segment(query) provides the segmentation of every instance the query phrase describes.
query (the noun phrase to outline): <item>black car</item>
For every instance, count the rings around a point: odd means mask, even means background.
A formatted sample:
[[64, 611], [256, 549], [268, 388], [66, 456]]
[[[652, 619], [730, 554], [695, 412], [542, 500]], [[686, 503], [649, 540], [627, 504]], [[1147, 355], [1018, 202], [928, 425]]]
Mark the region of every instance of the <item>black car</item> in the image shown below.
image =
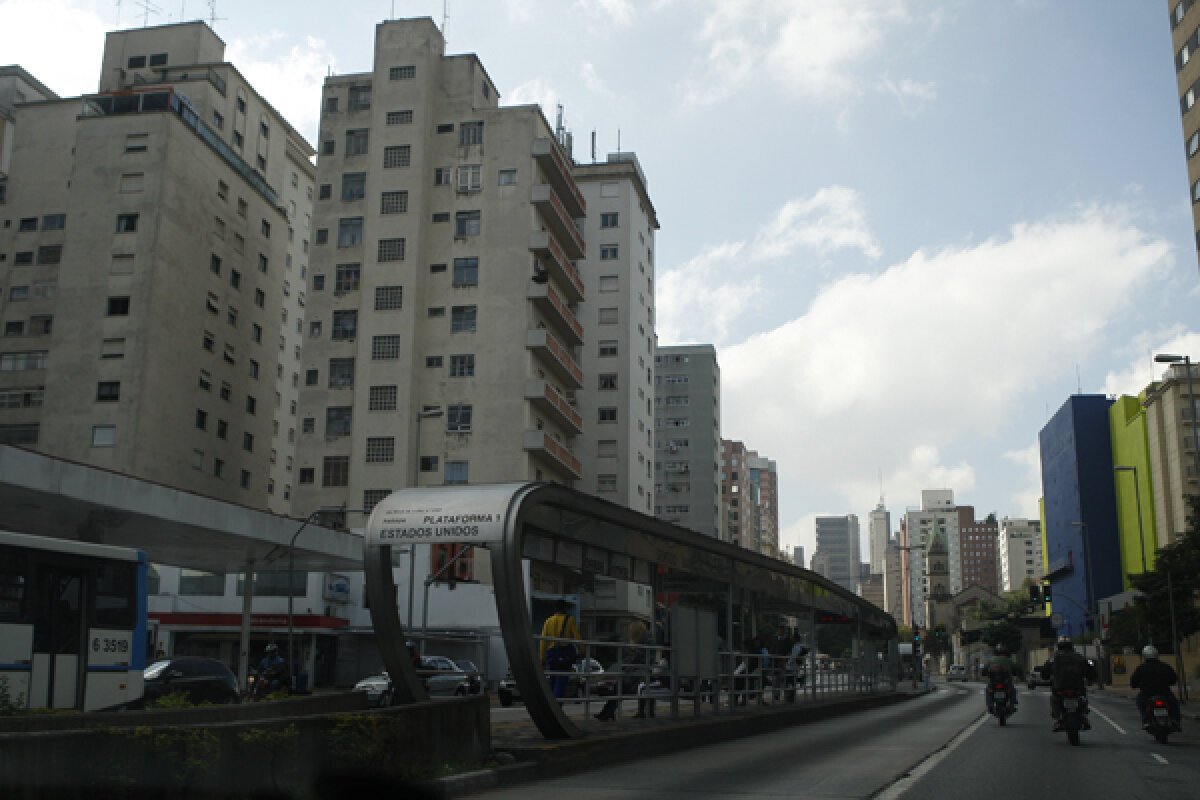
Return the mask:
[[206, 657], [186, 656], [156, 661], [143, 671], [144, 683], [143, 698], [128, 705], [132, 708], [143, 708], [170, 694], [181, 693], [191, 702], [197, 704], [231, 704], [240, 702], [237, 679], [228, 667], [220, 661]]
[[477, 667], [472, 661], [464, 659], [456, 659], [455, 664], [469, 676], [469, 690], [471, 694], [479, 694], [482, 690], [482, 682], [480, 673]]

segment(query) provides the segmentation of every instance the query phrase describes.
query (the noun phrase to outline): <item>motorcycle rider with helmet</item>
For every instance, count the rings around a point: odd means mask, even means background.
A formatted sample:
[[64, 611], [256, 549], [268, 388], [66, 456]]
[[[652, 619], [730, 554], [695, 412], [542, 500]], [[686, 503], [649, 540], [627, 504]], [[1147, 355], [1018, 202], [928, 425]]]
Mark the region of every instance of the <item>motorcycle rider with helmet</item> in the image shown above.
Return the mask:
[[1062, 730], [1060, 720], [1063, 708], [1062, 697], [1063, 690], [1074, 689], [1085, 701], [1082, 705], [1083, 712], [1080, 716], [1082, 729], [1089, 730], [1091, 726], [1088, 717], [1086, 699], [1086, 687], [1088, 682], [1095, 680], [1096, 674], [1094, 666], [1081, 654], [1076, 651], [1070, 638], [1062, 635], [1057, 642], [1055, 655], [1041, 669], [1042, 677], [1051, 680], [1051, 714], [1054, 720], [1052, 731]]
[[265, 687], [267, 693], [283, 689], [287, 690], [291, 689], [287, 663], [279, 653], [278, 645], [270, 643], [265, 648], [264, 655], [260, 663], [260, 680]]
[[1149, 696], [1161, 696], [1165, 700], [1173, 727], [1177, 731], [1181, 731], [1179, 703], [1171, 688], [1179, 680], [1175, 671], [1170, 665], [1160, 661], [1158, 650], [1152, 645], [1146, 645], [1142, 651], [1143, 663], [1136, 668], [1130, 678], [1130, 687], [1140, 690], [1135, 702], [1140, 713], [1143, 728], [1148, 728], [1147, 703]]
[[1002, 643], [997, 643], [995, 647], [993, 656], [986, 662], [984, 673], [987, 680], [985, 695], [988, 713], [994, 713], [993, 687], [999, 684], [1004, 686], [1007, 692], [1012, 712], [1017, 710], [1017, 696], [1013, 679], [1015, 664], [1009, 656], [1006, 646]]

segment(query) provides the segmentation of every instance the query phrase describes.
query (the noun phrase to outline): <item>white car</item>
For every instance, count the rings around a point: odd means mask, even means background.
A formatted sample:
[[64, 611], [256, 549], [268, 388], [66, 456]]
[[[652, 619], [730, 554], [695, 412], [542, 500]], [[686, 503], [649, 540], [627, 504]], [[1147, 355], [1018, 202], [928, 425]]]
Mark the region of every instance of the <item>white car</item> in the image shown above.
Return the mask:
[[964, 665], [955, 664], [950, 666], [947, 675], [947, 682], [956, 680], [966, 682], [967, 680], [967, 671]]
[[354, 690], [367, 692], [368, 706], [379, 707], [386, 707], [391, 704], [392, 694], [392, 685], [388, 675], [385, 671], [383, 674], [368, 677], [361, 680], [355, 685]]

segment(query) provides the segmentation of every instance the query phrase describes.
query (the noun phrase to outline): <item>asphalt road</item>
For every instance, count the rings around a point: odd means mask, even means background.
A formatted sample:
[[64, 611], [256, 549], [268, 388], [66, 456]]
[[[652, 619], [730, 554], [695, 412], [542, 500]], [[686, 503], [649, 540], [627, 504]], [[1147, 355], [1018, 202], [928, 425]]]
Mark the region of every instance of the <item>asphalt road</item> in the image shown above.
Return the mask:
[[1084, 733], [1080, 747], [1071, 747], [1063, 734], [1050, 733], [1048, 690], [1020, 690], [1021, 708], [1004, 729], [983, 713], [982, 684], [938, 684], [936, 692], [905, 703], [679, 753], [612, 766], [481, 795], [488, 798], [569, 797], [573, 800], [705, 797], [756, 800], [763, 798], [878, 798], [882, 800], [953, 797], [968, 798], [1050, 798], [1066, 800], [1077, 797], [1161, 798], [1195, 796], [1200, 780], [1200, 740], [1193, 721], [1164, 748], [1141, 730], [1131, 699], [1120, 696], [1093, 694], [1093, 730]]

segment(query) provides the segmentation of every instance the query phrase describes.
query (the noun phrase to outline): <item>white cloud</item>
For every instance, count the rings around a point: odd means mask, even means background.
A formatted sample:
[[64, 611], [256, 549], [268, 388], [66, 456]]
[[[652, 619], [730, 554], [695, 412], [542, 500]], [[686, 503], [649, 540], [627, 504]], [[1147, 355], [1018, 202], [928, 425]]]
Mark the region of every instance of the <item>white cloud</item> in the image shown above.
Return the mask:
[[556, 107], [559, 101], [556, 91], [540, 78], [534, 78], [517, 86], [505, 97], [505, 106], [536, 104], [541, 106], [542, 110], [548, 121], [553, 124]]
[[282, 32], [275, 31], [251, 37], [234, 39], [227, 45], [225, 58], [236, 66], [256, 90], [314, 146], [318, 132], [322, 84], [331, 67], [336, 72], [335, 57], [323, 40], [308, 35], [303, 45], [296, 44], [283, 51], [287, 37]]
[[1137, 337], [1129, 349], [1134, 353], [1129, 363], [1125, 368], [1108, 372], [1101, 392], [1107, 395], [1137, 395], [1155, 380], [1160, 380], [1170, 365], [1153, 362], [1154, 354], [1194, 355], [1200, 352], [1200, 333], [1187, 330], [1182, 326], [1175, 326], [1169, 330], [1142, 334]]
[[721, 351], [723, 436], [739, 439], [773, 457], [788, 456], [780, 496], [797, 496], [817, 485], [824, 494], [842, 495], [848, 509], [869, 507], [877, 497], [876, 469], [883, 469], [889, 495], [912, 497], [918, 489], [945, 484], [961, 492], [974, 486], [974, 470], [968, 462], [944, 463], [940, 452], [968, 439], [982, 440], [1018, 415], [1030, 390], [1060, 375], [1062, 367], [1106, 346], [1104, 336], [1137, 291], [1169, 260], [1169, 246], [1134, 227], [1119, 209], [1087, 209], [1066, 218], [1013, 226], [1009, 233], [972, 246], [917, 253], [877, 275], [846, 275], [820, 291], [804, 315]]
[[628, 25], [633, 21], [634, 9], [630, 0], [576, 0], [575, 8], [582, 11], [591, 18], [609, 21], [617, 25], [623, 26]]
[[734, 93], [754, 75], [767, 75], [797, 94], [839, 99], [862, 92], [861, 71], [897, 27], [911, 21], [905, 2], [897, 0], [860, 0], [852, 4], [835, 0], [712, 0], [698, 38], [707, 51], [687, 82], [685, 97], [693, 103], [714, 103]]
[[100, 6], [106, 16], [102, 18], [93, 7], [68, 0], [3, 0], [0, 4], [0, 30], [4, 31], [4, 50], [0, 57], [0, 63], [20, 65], [58, 95], [66, 97], [95, 92], [100, 72], [105, 33], [116, 19], [110, 3]]
[[902, 78], [898, 82], [885, 75], [880, 80], [878, 88], [880, 92], [891, 95], [897, 100], [903, 112], [907, 114], [913, 114], [926, 104], [936, 99], [937, 95], [936, 84], [932, 82], [918, 82], [908, 78]]
[[598, 75], [595, 65], [591, 62], [584, 62], [580, 70], [580, 74], [585, 86], [592, 92], [596, 94], [609, 94], [608, 90]]
[[1040, 445], [1036, 438], [1025, 448], [1003, 452], [1004, 458], [1024, 471], [1021, 479], [1025, 486], [1012, 495], [1013, 510], [1007, 516], [1038, 519], [1038, 501], [1042, 494], [1040, 466]]
[[810, 198], [796, 198], [786, 203], [774, 219], [758, 232], [751, 252], [754, 258], [768, 259], [785, 257], [803, 245], [822, 255], [843, 248], [858, 249], [872, 259], [878, 258], [882, 253], [867, 225], [861, 199], [855, 191], [844, 187], [833, 186], [820, 189]]
[[717, 245], [708, 248], [681, 266], [660, 274], [656, 291], [658, 299], [658, 315], [657, 330], [659, 341], [665, 344], [680, 344], [699, 341], [692, 336], [702, 331], [705, 341], [721, 342], [728, 337], [730, 324], [751, 309], [754, 301], [762, 292], [761, 281], [756, 277], [729, 282], [732, 267], [741, 257], [745, 245], [739, 242]]

